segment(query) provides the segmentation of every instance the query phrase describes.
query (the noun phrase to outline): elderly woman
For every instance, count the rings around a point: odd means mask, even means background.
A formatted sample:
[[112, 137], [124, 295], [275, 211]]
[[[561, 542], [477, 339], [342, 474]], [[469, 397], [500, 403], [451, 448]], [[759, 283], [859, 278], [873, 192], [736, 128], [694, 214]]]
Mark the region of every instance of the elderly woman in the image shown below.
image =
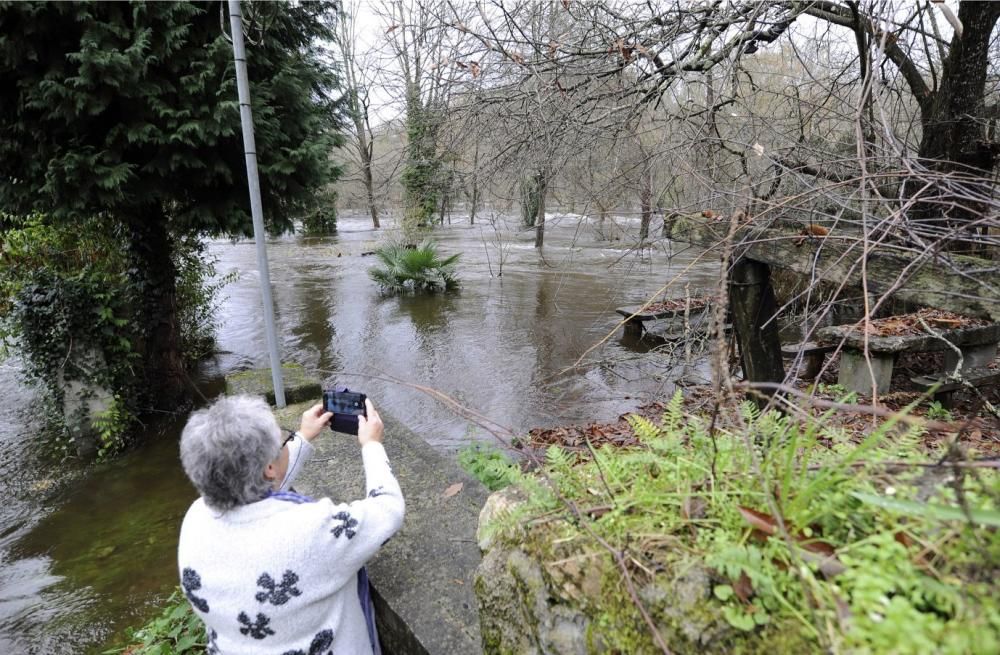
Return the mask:
[[258, 397], [226, 397], [192, 415], [182, 433], [180, 449], [184, 470], [201, 495], [188, 510], [181, 529], [178, 554], [182, 586], [189, 601], [208, 629], [208, 653], [243, 655], [379, 654], [363, 565], [402, 526], [404, 501], [382, 445], [383, 423], [369, 400], [366, 418], [359, 417], [358, 437], [366, 480], [366, 498], [349, 504], [336, 504], [328, 498], [314, 500], [287, 490], [293, 478], [313, 452], [312, 443], [332, 418], [318, 403], [303, 414], [299, 430], [285, 439], [268, 405]]

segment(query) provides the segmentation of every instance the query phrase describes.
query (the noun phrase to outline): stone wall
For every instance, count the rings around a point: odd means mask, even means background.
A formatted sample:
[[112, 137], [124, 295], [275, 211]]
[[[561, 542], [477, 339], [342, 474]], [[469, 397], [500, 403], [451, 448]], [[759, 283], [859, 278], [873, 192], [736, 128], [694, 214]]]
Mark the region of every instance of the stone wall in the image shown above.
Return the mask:
[[[608, 551], [588, 539], [567, 539], [556, 526], [562, 519], [551, 514], [544, 520], [533, 521], [503, 520], [525, 500], [517, 489], [507, 489], [490, 495], [480, 516], [477, 540], [483, 555], [475, 580], [484, 650], [489, 655], [588, 655], [600, 653], [638, 655], [661, 653], [627, 591], [619, 570]], [[807, 653], [812, 651], [796, 630], [773, 627], [742, 633], [727, 623], [718, 604], [712, 602], [713, 572], [695, 564], [682, 571], [658, 571], [651, 577], [636, 569], [633, 573], [638, 595], [672, 654], [679, 655], [782, 653]], [[495, 521], [512, 524], [498, 531]]]

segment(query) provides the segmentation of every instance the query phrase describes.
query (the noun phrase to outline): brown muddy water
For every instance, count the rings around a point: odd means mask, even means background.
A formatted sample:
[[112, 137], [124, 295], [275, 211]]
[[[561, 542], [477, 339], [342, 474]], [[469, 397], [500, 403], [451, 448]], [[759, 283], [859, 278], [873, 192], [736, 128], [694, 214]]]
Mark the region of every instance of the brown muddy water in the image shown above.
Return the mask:
[[[614, 308], [643, 302], [674, 277], [670, 297], [712, 287], [718, 262], [684, 246], [661, 241], [641, 251], [633, 250], [638, 221], [620, 216], [602, 223], [570, 215], [550, 215], [543, 254], [533, 249], [533, 231], [519, 231], [515, 224], [452, 224], [433, 231], [444, 254], [461, 253], [457, 271], [463, 287], [453, 294], [384, 297], [366, 274], [375, 257], [361, 255], [397, 233], [391, 229], [372, 231], [363, 216], [341, 217], [338, 235], [318, 239], [294, 235], [270, 239], [268, 249], [283, 359], [304, 365], [326, 382], [366, 392], [380, 408], [441, 450], [452, 451], [470, 441], [491, 437], [418, 390], [385, 379], [393, 378], [437, 389], [512, 431], [590, 420], [610, 420], [644, 402], [668, 396], [680, 371], [677, 358], [623, 338]], [[179, 469], [177, 442], [184, 415], [150, 418], [141, 446], [114, 462], [89, 467], [45, 464], [38, 456], [45, 401], [19, 381], [16, 359], [0, 363], [0, 485], [5, 501], [0, 506], [0, 654], [101, 652], [127, 626], [143, 623], [177, 582], [174, 558], [179, 520], [195, 495]], [[219, 311], [218, 354], [194, 374], [206, 398], [219, 394], [221, 377], [229, 372], [268, 365], [253, 242], [220, 240], [210, 243], [220, 276], [235, 271], [239, 278], [227, 287]], [[587, 358], [589, 365], [561, 376], [584, 352], [607, 337]], [[704, 374], [703, 366], [686, 374]]]

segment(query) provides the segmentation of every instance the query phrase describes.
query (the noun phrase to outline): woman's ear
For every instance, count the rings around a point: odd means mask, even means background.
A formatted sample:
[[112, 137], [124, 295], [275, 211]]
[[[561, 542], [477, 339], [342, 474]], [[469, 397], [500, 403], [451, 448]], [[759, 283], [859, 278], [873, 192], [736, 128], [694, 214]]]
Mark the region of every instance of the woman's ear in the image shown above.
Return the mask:
[[269, 481], [274, 482], [277, 478], [277, 469], [274, 463], [268, 463], [264, 470], [264, 478]]

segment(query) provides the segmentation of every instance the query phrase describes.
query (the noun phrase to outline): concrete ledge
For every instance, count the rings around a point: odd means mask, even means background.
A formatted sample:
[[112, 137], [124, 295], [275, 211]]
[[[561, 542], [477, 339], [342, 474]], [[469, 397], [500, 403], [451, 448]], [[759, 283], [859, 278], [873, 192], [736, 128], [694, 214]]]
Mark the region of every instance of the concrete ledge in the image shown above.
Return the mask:
[[[402, 530], [388, 542], [368, 565], [378, 626], [385, 655], [478, 655], [482, 653], [481, 634], [473, 583], [475, 571], [482, 558], [475, 540], [479, 512], [489, 494], [482, 485], [463, 472], [454, 460], [437, 452], [419, 437], [383, 414], [386, 429], [384, 444], [406, 500], [406, 516]], [[355, 437], [327, 432], [315, 442], [318, 451], [295, 483], [296, 490], [307, 495], [345, 501], [361, 499], [365, 492], [359, 448]], [[279, 424], [295, 426], [302, 412], [315, 402], [314, 398], [305, 403], [275, 411]], [[463, 489], [449, 498], [443, 497], [445, 489], [461, 481]]]
[[[322, 396], [322, 388], [319, 380], [313, 377], [301, 366], [294, 364], [283, 364], [282, 368], [286, 405], [310, 401], [314, 403], [319, 402]], [[269, 404], [274, 405], [275, 399], [270, 367], [245, 371], [226, 375], [225, 395], [238, 395], [243, 394], [264, 396]]]

